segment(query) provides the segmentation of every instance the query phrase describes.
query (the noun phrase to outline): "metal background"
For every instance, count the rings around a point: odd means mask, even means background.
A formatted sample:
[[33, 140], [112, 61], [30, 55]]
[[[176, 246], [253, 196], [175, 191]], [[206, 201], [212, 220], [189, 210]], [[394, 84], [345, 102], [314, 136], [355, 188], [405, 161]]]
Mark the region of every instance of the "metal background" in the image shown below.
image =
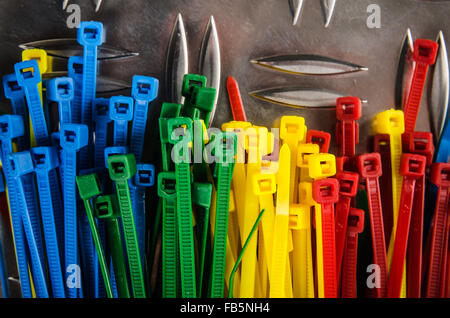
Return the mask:
[[[305, 117], [308, 128], [324, 130], [333, 134], [335, 119], [335, 111], [313, 111], [292, 109], [256, 100], [248, 95], [249, 91], [277, 86], [300, 86], [332, 89], [368, 100], [368, 104], [363, 108], [363, 117], [360, 121], [361, 133], [360, 153], [365, 151], [370, 119], [377, 112], [394, 107], [394, 86], [399, 52], [406, 28], [411, 27], [414, 38], [421, 37], [435, 39], [439, 30], [443, 30], [446, 40], [450, 41], [450, 2], [442, 1], [398, 0], [337, 0], [334, 18], [329, 27], [325, 29], [319, 0], [305, 0], [300, 22], [292, 27], [292, 17], [287, 0], [104, 0], [99, 12], [95, 13], [91, 0], [71, 0], [70, 3], [78, 3], [81, 7], [81, 19], [102, 21], [106, 30], [106, 42], [111, 45], [123, 47], [141, 54], [136, 58], [101, 63], [101, 73], [130, 82], [133, 74], [149, 75], [160, 79], [161, 89], [159, 98], [152, 106], [146, 156], [150, 162], [159, 157], [158, 141], [150, 138], [157, 136], [157, 118], [165, 94], [163, 85], [166, 53], [171, 31], [178, 12], [182, 14], [186, 28], [189, 53], [189, 72], [196, 73], [202, 37], [210, 15], [214, 15], [219, 35], [222, 63], [222, 82], [219, 100], [213, 127], [232, 119], [226, 92], [225, 82], [228, 75], [233, 75], [239, 83], [248, 119], [253, 124], [271, 126], [276, 119], [283, 115], [297, 115]], [[59, 37], [76, 37], [76, 29], [67, 29], [66, 20], [70, 13], [62, 11], [62, 0], [2, 0], [0, 6], [0, 75], [13, 72], [13, 63], [20, 61], [19, 43]], [[334, 77], [309, 77], [280, 74], [253, 66], [248, 59], [270, 55], [292, 53], [320, 54], [366, 66], [370, 71], [355, 75]], [[366, 24], [369, 4], [378, 4], [381, 8], [381, 29], [369, 29]], [[427, 108], [422, 106], [417, 125], [417, 130], [429, 130]], [[9, 110], [9, 104], [2, 95], [0, 110]]]

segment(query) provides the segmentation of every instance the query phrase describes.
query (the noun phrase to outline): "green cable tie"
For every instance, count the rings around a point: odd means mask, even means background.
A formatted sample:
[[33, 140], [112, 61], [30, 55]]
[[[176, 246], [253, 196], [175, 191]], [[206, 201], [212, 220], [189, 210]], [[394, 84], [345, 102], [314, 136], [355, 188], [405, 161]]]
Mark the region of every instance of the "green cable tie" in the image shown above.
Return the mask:
[[100, 181], [97, 174], [87, 174], [89, 175], [77, 176], [76, 181], [81, 199], [83, 200], [86, 212], [98, 257], [106, 292], [108, 298], [113, 298], [113, 294], [111, 284], [109, 273], [103, 249], [101, 243], [98, 231], [96, 224], [94, 220], [92, 208], [91, 203], [91, 199], [101, 194]]
[[136, 162], [133, 154], [127, 154], [125, 155], [112, 155], [107, 158], [108, 169], [111, 180], [115, 182], [116, 190], [120, 211], [122, 218], [122, 225], [125, 238], [125, 243], [127, 251], [133, 295], [136, 298], [145, 298], [146, 295], [141, 260], [134, 220], [128, 181], [136, 172]]
[[96, 219], [104, 220], [106, 224], [106, 229], [108, 240], [108, 249], [112, 259], [118, 294], [119, 298], [130, 298], [127, 276], [127, 272], [125, 264], [125, 259], [122, 247], [122, 241], [119, 223], [120, 215], [116, 196], [112, 195], [105, 195], [99, 196], [94, 200], [94, 211]]
[[[209, 296], [213, 298], [221, 298], [224, 296], [225, 274], [226, 247], [227, 241], [229, 203], [231, 182], [234, 168], [234, 157], [237, 152], [237, 135], [234, 133], [220, 133], [213, 136], [213, 142], [218, 144], [213, 149], [219, 150], [219, 153], [214, 153], [217, 158], [218, 175], [217, 182], [217, 193], [214, 236], [211, 276], [209, 290]], [[227, 141], [232, 139], [232, 144]], [[231, 145], [231, 148], [227, 147]]]

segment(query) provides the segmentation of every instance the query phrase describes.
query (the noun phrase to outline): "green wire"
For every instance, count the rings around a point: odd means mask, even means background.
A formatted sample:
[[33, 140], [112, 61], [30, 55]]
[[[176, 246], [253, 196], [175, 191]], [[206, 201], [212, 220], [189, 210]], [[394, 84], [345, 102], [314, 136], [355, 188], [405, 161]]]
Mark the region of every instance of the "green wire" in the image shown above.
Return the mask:
[[253, 235], [256, 230], [259, 223], [265, 211], [265, 209], [263, 209], [258, 216], [248, 236], [236, 262], [231, 273], [229, 281], [229, 291], [228, 296], [229, 298], [233, 298], [233, 292], [234, 276], [241, 261], [246, 248], [250, 241]]

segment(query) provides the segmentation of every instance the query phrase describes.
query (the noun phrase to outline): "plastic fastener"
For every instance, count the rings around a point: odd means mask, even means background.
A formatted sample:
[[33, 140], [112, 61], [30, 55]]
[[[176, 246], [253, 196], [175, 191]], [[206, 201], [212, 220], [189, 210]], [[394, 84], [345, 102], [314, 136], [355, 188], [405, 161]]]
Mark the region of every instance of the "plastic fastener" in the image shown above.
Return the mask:
[[356, 121], [361, 118], [361, 100], [356, 97], [343, 97], [336, 100], [336, 115], [338, 121], [336, 125], [336, 139], [339, 146], [339, 156], [346, 156], [353, 157], [355, 154], [356, 146], [359, 142], [359, 125]]
[[227, 88], [229, 100], [231, 108], [234, 121], [239, 121], [246, 122], [247, 120], [244, 108], [237, 81], [231, 76], [230, 75], [227, 79]]
[[68, 61], [68, 76], [73, 79], [74, 85], [74, 97], [72, 103], [71, 113], [72, 122], [77, 124], [81, 123], [81, 105], [83, 86], [83, 58], [80, 56], [71, 56]]
[[106, 167], [106, 163], [104, 151], [107, 146], [108, 136], [108, 123], [110, 122], [109, 111], [109, 99], [105, 98], [96, 98], [93, 103], [93, 119], [95, 127], [95, 134], [94, 157], [94, 167], [99, 168]]
[[306, 138], [306, 142], [319, 145], [320, 149], [320, 153], [328, 153], [330, 145], [331, 139], [331, 135], [328, 133], [323, 131], [313, 130], [308, 130]]
[[67, 123], [71, 123], [71, 104], [74, 97], [74, 83], [72, 78], [68, 77], [61, 77], [49, 80], [46, 87], [47, 89], [46, 93], [49, 100], [53, 101], [58, 103], [59, 115], [59, 119], [60, 125]]
[[409, 93], [404, 109], [405, 117], [405, 131], [410, 133], [414, 131], [420, 105], [422, 97], [429, 66], [434, 64], [436, 59], [438, 48], [438, 43], [430, 40], [418, 39], [414, 42], [413, 59], [416, 63]]
[[133, 100], [131, 97], [121, 96], [114, 96], [110, 98], [109, 113], [110, 118], [114, 123], [114, 127], [113, 142], [114, 146], [127, 146], [128, 126], [128, 122], [133, 119]]
[[313, 198], [317, 203], [321, 204], [322, 228], [323, 260], [324, 295], [325, 298], [337, 298], [337, 285], [336, 262], [335, 228], [334, 209], [334, 204], [338, 201], [339, 189], [339, 183], [337, 179], [322, 179], [313, 181]]
[[403, 181], [398, 220], [397, 224], [396, 237], [394, 245], [393, 256], [389, 275], [387, 296], [390, 298], [396, 297], [400, 297], [403, 273], [406, 255], [412, 208], [416, 181], [425, 174], [426, 159], [424, 156], [411, 154], [403, 154], [401, 163], [400, 174], [403, 175]]
[[365, 179], [369, 206], [373, 251], [373, 255], [374, 263], [380, 267], [380, 288], [376, 288], [376, 294], [378, 298], [383, 298], [386, 296], [387, 288], [387, 265], [386, 248], [384, 232], [382, 207], [381, 202], [380, 195], [379, 178], [382, 174], [381, 159], [379, 153], [372, 153], [368, 154], [365, 154], [358, 157], [358, 169], [362, 178]]

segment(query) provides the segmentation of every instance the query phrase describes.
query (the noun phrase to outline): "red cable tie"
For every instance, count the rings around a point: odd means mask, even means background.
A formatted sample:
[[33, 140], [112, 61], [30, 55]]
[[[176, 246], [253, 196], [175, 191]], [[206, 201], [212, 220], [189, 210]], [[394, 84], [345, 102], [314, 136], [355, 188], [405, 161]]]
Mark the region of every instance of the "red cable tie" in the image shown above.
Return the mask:
[[449, 225], [450, 219], [450, 215], [448, 215], [446, 219], [446, 227], [445, 236], [444, 243], [445, 241], [443, 260], [441, 275], [443, 281], [441, 285], [440, 299], [445, 297], [447, 288], [448, 288], [447, 283], [447, 279], [448, 253], [449, 241], [449, 237], [450, 223]]
[[338, 121], [336, 125], [336, 141], [339, 147], [339, 156], [345, 156], [354, 157], [356, 150], [356, 146], [359, 142], [359, 125], [356, 121], [361, 118], [361, 100], [357, 97], [343, 97], [337, 99], [336, 106], [336, 115]]
[[379, 178], [382, 173], [381, 158], [379, 153], [371, 153], [367, 154], [361, 155], [358, 158], [358, 167], [361, 177], [365, 179], [369, 206], [369, 210], [373, 248], [373, 255], [374, 263], [378, 265], [380, 269], [380, 288], [376, 289], [377, 298], [383, 298], [386, 296], [387, 282], [387, 269], [386, 248], [384, 232], [382, 207], [380, 195]]
[[404, 108], [405, 128], [405, 132], [410, 132], [414, 131], [418, 113], [422, 97], [429, 66], [434, 64], [435, 62], [438, 49], [438, 43], [430, 40], [422, 39], [417, 39], [414, 43], [413, 59], [416, 63], [413, 77], [407, 100]]
[[229, 76], [227, 79], [227, 88], [229, 100], [233, 116], [234, 121], [241, 121], [246, 122], [247, 120], [246, 116], [245, 111], [240, 93], [238, 84], [236, 80], [233, 76]]
[[381, 159], [381, 164], [384, 170], [382, 175], [379, 180], [381, 187], [381, 198], [384, 206], [383, 211], [383, 222], [385, 230], [385, 241], [389, 242], [393, 226], [393, 215], [392, 180], [391, 161], [391, 157], [390, 136], [387, 134], [380, 134], [374, 136], [373, 140], [373, 144], [374, 152], [380, 153]]
[[342, 286], [341, 288], [342, 298], [357, 298], [357, 289], [356, 285], [357, 277], [357, 262], [358, 240], [358, 234], [362, 233], [364, 229], [364, 211], [359, 209], [351, 208], [348, 218], [347, 235], [346, 237], [345, 252], [343, 260]]
[[317, 203], [321, 204], [322, 226], [323, 256], [323, 265], [324, 297], [327, 298], [337, 298], [336, 259], [335, 231], [334, 208], [334, 204], [338, 201], [339, 187], [338, 179], [327, 179], [315, 180], [313, 183], [313, 198]]
[[[425, 175], [416, 180], [411, 218], [410, 233], [408, 241], [407, 258], [407, 275], [408, 279], [407, 290], [407, 298], [420, 298], [422, 287], [422, 265], [423, 243], [423, 233], [425, 190]], [[434, 151], [433, 140], [433, 135], [428, 132], [414, 132], [402, 134], [403, 148], [405, 152], [422, 155], [426, 157], [427, 161], [426, 163], [427, 167], [431, 166]]]
[[417, 180], [425, 174], [426, 159], [427, 158], [421, 155], [409, 154], [403, 154], [401, 160], [400, 173], [403, 177], [402, 189], [400, 199], [397, 226], [392, 259], [389, 276], [387, 298], [399, 298], [401, 293], [402, 281], [404, 265], [406, 257], [407, 246], [410, 224], [412, 210], [413, 200], [415, 193], [415, 185]]
[[431, 182], [438, 186], [438, 192], [436, 202], [433, 226], [430, 254], [430, 261], [428, 273], [426, 296], [428, 298], [440, 298], [441, 292], [442, 276], [441, 278], [444, 253], [446, 222], [449, 207], [450, 183], [450, 163], [433, 163], [431, 173]]
[[320, 149], [320, 153], [328, 153], [329, 151], [330, 144], [331, 140], [331, 134], [327, 133], [327, 132], [315, 130], [308, 130], [307, 133], [306, 141], [307, 143], [311, 143], [319, 145]]
[[341, 269], [347, 232], [348, 216], [350, 211], [352, 198], [356, 197], [359, 183], [359, 174], [352, 172], [338, 172], [336, 176], [339, 183], [339, 200], [336, 205], [335, 212], [335, 226], [336, 248], [337, 277], [338, 286], [341, 276]]

